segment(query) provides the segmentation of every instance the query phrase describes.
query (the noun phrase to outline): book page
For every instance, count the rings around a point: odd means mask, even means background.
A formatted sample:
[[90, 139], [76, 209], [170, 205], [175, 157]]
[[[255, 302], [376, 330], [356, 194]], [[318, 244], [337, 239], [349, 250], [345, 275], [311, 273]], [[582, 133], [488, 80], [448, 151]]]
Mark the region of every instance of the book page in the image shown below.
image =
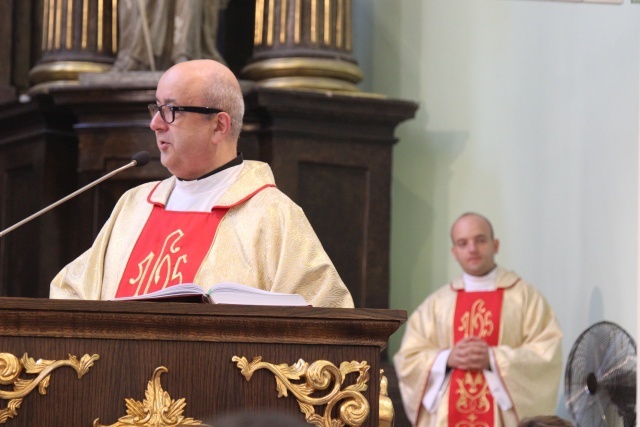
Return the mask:
[[253, 305], [292, 306], [309, 306], [307, 302], [302, 296], [297, 294], [277, 293], [247, 286], [235, 283], [223, 282], [211, 287], [207, 293], [207, 296], [213, 304], [230, 304]]
[[117, 301], [136, 301], [171, 300], [177, 302], [206, 302], [218, 304], [257, 305], [280, 306], [310, 306], [302, 296], [297, 294], [278, 293], [230, 282], [223, 282], [212, 286], [207, 292], [199, 285], [192, 283], [184, 283], [168, 287], [159, 291], [146, 294], [128, 297], [113, 298]]
[[184, 283], [165, 288], [151, 293], [127, 297], [115, 298], [113, 299], [118, 301], [133, 300], [140, 300], [163, 299], [181, 297], [199, 296], [200, 297], [204, 296], [205, 290], [198, 285], [191, 283]]

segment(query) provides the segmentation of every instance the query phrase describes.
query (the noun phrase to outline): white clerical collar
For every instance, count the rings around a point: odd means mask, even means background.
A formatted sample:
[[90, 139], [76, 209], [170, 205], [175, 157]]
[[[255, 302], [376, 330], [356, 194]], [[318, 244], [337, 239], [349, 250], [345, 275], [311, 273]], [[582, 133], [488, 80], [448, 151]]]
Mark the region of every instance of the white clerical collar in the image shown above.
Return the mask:
[[493, 270], [486, 275], [482, 276], [474, 276], [463, 272], [463, 279], [465, 291], [470, 292], [481, 292], [492, 291], [497, 289], [496, 278], [497, 280], [497, 265]]
[[205, 178], [194, 180], [176, 180], [175, 189], [186, 193], [195, 195], [209, 192], [215, 189], [228, 186], [229, 181], [233, 182], [234, 178], [241, 169], [243, 165], [238, 165], [223, 170]]
[[205, 178], [190, 181], [176, 180], [176, 184], [166, 205], [166, 210], [177, 211], [210, 211], [217, 202], [220, 197], [236, 180], [243, 168], [243, 164], [230, 167]]

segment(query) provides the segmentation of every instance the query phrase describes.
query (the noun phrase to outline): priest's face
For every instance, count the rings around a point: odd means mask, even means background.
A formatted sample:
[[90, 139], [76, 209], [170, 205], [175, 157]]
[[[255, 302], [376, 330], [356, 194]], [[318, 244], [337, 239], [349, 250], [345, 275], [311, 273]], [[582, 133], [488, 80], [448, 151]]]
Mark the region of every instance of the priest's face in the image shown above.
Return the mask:
[[[218, 114], [206, 115], [193, 112], [177, 111], [172, 112], [168, 107], [162, 107], [162, 114], [156, 113], [152, 116], [150, 127], [155, 132], [157, 144], [161, 154], [161, 163], [174, 175], [180, 178], [188, 180], [196, 179], [214, 169], [218, 146], [216, 142], [218, 121]], [[204, 98], [206, 79], [196, 74], [197, 72], [184, 65], [167, 71], [160, 80], [156, 92], [156, 106], [216, 107], [206, 105]]]
[[464, 271], [468, 274], [475, 276], [483, 276], [489, 273], [496, 265], [494, 259], [499, 247], [499, 241], [493, 238], [493, 234], [490, 224], [483, 218], [476, 215], [471, 214], [460, 217], [453, 226], [451, 231], [451, 235], [453, 242], [452, 253]]

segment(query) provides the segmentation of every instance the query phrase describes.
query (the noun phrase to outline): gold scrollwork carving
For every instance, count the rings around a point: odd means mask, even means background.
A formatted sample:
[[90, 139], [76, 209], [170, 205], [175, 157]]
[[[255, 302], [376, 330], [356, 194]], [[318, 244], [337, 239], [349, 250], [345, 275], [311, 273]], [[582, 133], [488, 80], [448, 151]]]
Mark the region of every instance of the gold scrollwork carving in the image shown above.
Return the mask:
[[[63, 366], [69, 366], [76, 370], [79, 380], [93, 366], [94, 362], [99, 359], [99, 355], [95, 354], [91, 356], [86, 353], [79, 361], [76, 356], [70, 355], [67, 360], [35, 360], [26, 353], [20, 359], [9, 353], [0, 353], [0, 385], [13, 385], [13, 391], [0, 390], [0, 399], [9, 401], [6, 408], [0, 410], [0, 424], [6, 423], [8, 419], [15, 417], [23, 399], [37, 387], [40, 394], [45, 395], [49, 384], [51, 371]], [[24, 369], [25, 374], [38, 374], [36, 378], [30, 380], [19, 377]]]
[[[251, 363], [244, 357], [233, 356], [232, 361], [236, 363], [245, 379], [249, 381], [256, 370], [267, 369], [275, 375], [278, 398], [287, 396], [289, 391], [293, 394], [306, 418], [307, 423], [320, 427], [359, 426], [363, 424], [370, 412], [369, 403], [362, 394], [368, 387], [370, 365], [365, 362], [342, 362], [339, 369], [330, 362], [322, 360], [309, 364], [300, 358], [296, 364], [290, 366], [283, 364], [276, 365], [264, 362], [260, 356], [254, 358]], [[359, 373], [355, 383], [342, 389], [346, 376], [352, 373]], [[327, 390], [333, 382], [333, 387], [329, 392], [320, 397], [311, 397], [312, 392]], [[317, 414], [314, 406], [326, 405], [322, 416]], [[332, 414], [337, 406], [340, 419], [334, 419]], [[289, 380], [301, 380], [305, 383], [293, 383]]]
[[379, 408], [379, 427], [393, 427], [394, 423], [395, 415], [393, 404], [391, 400], [388, 396], [388, 380], [384, 375], [384, 370], [380, 368], [380, 385]]
[[145, 427], [174, 427], [200, 425], [205, 426], [202, 422], [191, 418], [186, 418], [182, 415], [186, 404], [184, 397], [174, 401], [167, 392], [162, 389], [160, 378], [162, 373], [168, 372], [167, 367], [161, 366], [156, 368], [145, 392], [145, 398], [143, 402], [136, 401], [133, 399], [125, 399], [127, 410], [127, 415], [119, 419], [116, 423], [109, 426], [104, 426], [99, 423], [99, 419], [94, 420], [93, 427], [124, 427], [128, 426]]

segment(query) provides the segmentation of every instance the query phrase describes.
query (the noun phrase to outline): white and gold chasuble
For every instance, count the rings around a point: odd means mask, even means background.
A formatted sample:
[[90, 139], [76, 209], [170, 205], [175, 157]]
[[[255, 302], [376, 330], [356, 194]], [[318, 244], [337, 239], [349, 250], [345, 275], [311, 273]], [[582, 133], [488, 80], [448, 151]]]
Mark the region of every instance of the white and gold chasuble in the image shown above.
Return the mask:
[[[312, 306], [337, 307], [353, 307], [352, 298], [327, 255], [302, 210], [277, 188], [270, 168], [266, 163], [245, 160], [238, 178], [218, 200], [215, 209], [228, 210], [219, 223], [212, 241], [192, 281], [206, 288], [224, 281], [240, 283], [269, 291], [301, 294]], [[128, 191], [121, 197], [90, 249], [68, 265], [53, 279], [50, 290], [50, 298], [105, 300], [113, 299], [124, 274], [125, 266], [142, 231], [155, 205], [165, 206], [177, 179], [172, 177], [163, 181], [144, 184]]]
[[[500, 426], [515, 427], [519, 420], [530, 416], [554, 414], [562, 368], [561, 331], [554, 314], [542, 295], [531, 285], [521, 280], [516, 274], [498, 267], [496, 279], [497, 290], [503, 292], [499, 325], [493, 325], [498, 333], [496, 345], [490, 345], [490, 356], [496, 372], [511, 401], [509, 405], [499, 405], [493, 402], [493, 424], [486, 427]], [[452, 283], [439, 289], [427, 298], [409, 317], [400, 349], [393, 357], [405, 411], [412, 425], [420, 427], [434, 426], [448, 427], [450, 407], [458, 402], [450, 402], [452, 380], [446, 382], [438, 405], [429, 412], [423, 403], [434, 362], [440, 353], [452, 348], [456, 338], [453, 326], [458, 296], [464, 285], [461, 277]], [[473, 384], [475, 377], [467, 378], [463, 376], [463, 383], [466, 379], [468, 390]], [[476, 307], [468, 313], [480, 313], [483, 309]], [[474, 397], [485, 396], [474, 389]], [[485, 405], [480, 398], [472, 404]], [[485, 426], [480, 423], [467, 425]]]

